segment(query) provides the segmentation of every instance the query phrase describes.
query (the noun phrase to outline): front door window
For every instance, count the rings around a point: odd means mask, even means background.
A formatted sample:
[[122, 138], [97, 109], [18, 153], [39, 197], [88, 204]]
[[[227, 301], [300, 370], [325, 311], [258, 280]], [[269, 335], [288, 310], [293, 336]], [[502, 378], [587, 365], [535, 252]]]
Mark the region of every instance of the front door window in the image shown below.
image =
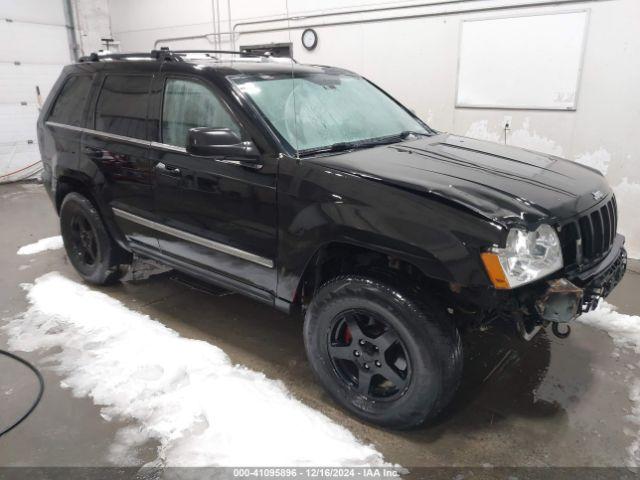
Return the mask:
[[205, 86], [198, 82], [181, 79], [168, 79], [165, 86], [162, 120], [162, 142], [169, 145], [181, 147], [186, 147], [188, 132], [191, 128], [201, 127], [218, 128], [228, 128], [240, 136], [240, 128], [214, 93]]

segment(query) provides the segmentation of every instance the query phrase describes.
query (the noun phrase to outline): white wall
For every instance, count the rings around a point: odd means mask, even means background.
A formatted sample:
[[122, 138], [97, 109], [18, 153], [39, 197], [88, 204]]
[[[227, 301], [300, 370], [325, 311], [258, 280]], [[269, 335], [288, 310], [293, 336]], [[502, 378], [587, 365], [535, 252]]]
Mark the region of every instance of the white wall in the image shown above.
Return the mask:
[[[521, 7], [543, 0], [482, 0], [451, 2], [423, 1], [428, 6], [354, 14], [345, 13], [316, 19], [302, 18], [249, 26], [236, 26], [233, 36], [227, 34], [238, 23], [246, 20], [284, 18], [288, 13], [300, 17], [317, 13], [348, 12], [354, 9], [415, 5], [419, 2], [391, 2], [383, 0], [251, 0], [136, 0], [109, 0], [113, 36], [122, 42], [121, 50], [150, 50], [158, 38], [221, 33], [204, 39], [162, 43], [174, 47], [209, 48], [292, 41], [295, 59], [301, 62], [336, 65], [355, 70], [377, 83], [418, 113], [426, 121], [439, 130], [504, 142], [504, 120], [510, 117], [511, 129], [507, 134], [507, 143], [566, 157], [595, 166], [604, 171], [617, 194], [621, 212], [621, 229], [626, 235], [631, 256], [640, 258], [640, 223], [634, 219], [634, 208], [640, 201], [640, 0], [605, 0], [573, 2], [551, 6]], [[506, 15], [547, 13], [589, 8], [590, 17], [577, 111], [546, 111], [455, 108], [460, 25], [462, 20]], [[310, 53], [301, 46], [300, 36], [304, 26], [313, 26], [319, 35], [319, 46]], [[288, 26], [292, 29], [259, 33], [246, 33], [259, 28], [280, 28]], [[372, 21], [376, 22], [331, 26], [326, 24], [345, 21]], [[400, 16], [411, 16], [415, 18], [388, 20]]]
[[[0, 38], [0, 182], [10, 181], [29, 177], [38, 173], [41, 168], [36, 135], [36, 120], [39, 113], [40, 99], [44, 99], [58, 76], [63, 65], [71, 62], [71, 53], [63, 0], [24, 0], [20, 2], [5, 0], [0, 0]], [[37, 86], [40, 90], [41, 98], [37, 97]]]
[[111, 29], [108, 0], [69, 0], [73, 14], [73, 19], [78, 56], [82, 56], [87, 55], [93, 52], [97, 52], [105, 48], [101, 40], [103, 38], [112, 38]]
[[[41, 167], [36, 135], [36, 122], [41, 105], [58, 77], [63, 66], [71, 62], [75, 54], [80, 56], [100, 49], [100, 37], [111, 36], [107, 0], [0, 0], [0, 183], [30, 178], [38, 175]], [[41, 95], [36, 94], [38, 87]]]

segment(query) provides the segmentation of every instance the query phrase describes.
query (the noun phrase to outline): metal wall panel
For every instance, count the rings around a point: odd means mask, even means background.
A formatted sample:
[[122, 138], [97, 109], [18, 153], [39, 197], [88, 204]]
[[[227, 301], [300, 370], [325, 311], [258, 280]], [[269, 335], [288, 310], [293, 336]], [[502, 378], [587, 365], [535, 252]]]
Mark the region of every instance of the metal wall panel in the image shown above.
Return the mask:
[[70, 58], [67, 29], [63, 26], [53, 26], [34, 23], [10, 22], [0, 22], [0, 60], [5, 61], [27, 63], [61, 64], [68, 63]]
[[23, 0], [19, 2], [6, 0], [0, 0], [0, 10], [5, 20], [0, 23], [0, 183], [30, 177], [40, 170], [36, 133], [36, 121], [39, 114], [39, 99], [35, 88], [39, 87], [41, 95], [40, 100], [44, 101], [64, 65], [71, 62], [68, 29], [65, 18], [64, 5], [63, 0]]
[[2, 84], [0, 91], [0, 105], [5, 104], [13, 104], [23, 102], [37, 104], [36, 87], [39, 87], [44, 99], [57, 79], [63, 65], [27, 64], [21, 64], [17, 65], [10, 63], [0, 63], [0, 81]]
[[3, 18], [7, 18], [14, 21], [24, 21], [55, 24], [61, 25], [65, 25], [65, 15], [62, 0], [0, 0], [0, 9]]

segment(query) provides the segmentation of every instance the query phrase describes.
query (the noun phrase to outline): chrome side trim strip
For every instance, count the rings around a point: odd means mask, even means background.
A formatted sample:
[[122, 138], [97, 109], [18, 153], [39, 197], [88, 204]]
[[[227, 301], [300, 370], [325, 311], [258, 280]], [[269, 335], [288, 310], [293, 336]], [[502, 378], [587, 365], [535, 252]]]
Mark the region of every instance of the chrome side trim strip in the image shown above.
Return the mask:
[[187, 153], [187, 152], [186, 148], [182, 147], [175, 146], [158, 142], [151, 142], [151, 147], [158, 148], [162, 149], [179, 153]]
[[51, 121], [47, 121], [45, 125], [67, 129], [73, 131], [81, 132], [90, 134], [98, 136], [103, 138], [115, 140], [142, 146], [149, 147], [151, 146], [152, 142], [131, 137], [108, 133], [86, 128], [63, 124]]
[[272, 260], [236, 248], [171, 227], [150, 220], [117, 208], [113, 208], [114, 214], [118, 217], [167, 234], [217, 251], [223, 253], [255, 263], [268, 268], [273, 268], [274, 264]]
[[50, 126], [63, 128], [74, 131], [83, 132], [85, 129], [81, 127], [73, 126], [50, 121], [46, 121], [46, 125]]
[[111, 139], [149, 147], [153, 147], [175, 152], [180, 153], [187, 153], [186, 148], [153, 141], [148, 141], [126, 136], [109, 133], [86, 128], [80, 127], [49, 121], [47, 121], [46, 125], [94, 135], [109, 139]]

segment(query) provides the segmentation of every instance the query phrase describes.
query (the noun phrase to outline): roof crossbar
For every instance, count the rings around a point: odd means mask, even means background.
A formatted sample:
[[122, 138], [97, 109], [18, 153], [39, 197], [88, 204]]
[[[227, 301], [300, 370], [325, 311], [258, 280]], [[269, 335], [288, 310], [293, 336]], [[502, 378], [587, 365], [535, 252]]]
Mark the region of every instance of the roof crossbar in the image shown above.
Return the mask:
[[266, 55], [248, 51], [223, 50], [172, 50], [171, 53], [178, 55], [183, 55], [195, 53], [196, 54], [232, 54], [250, 56], [269, 56]]
[[248, 51], [222, 50], [200, 50], [196, 49], [192, 50], [171, 50], [167, 47], [161, 47], [160, 50], [153, 50], [150, 52], [126, 53], [110, 53], [104, 54], [92, 52], [90, 55], [79, 58], [79, 62], [98, 62], [102, 60], [132, 60], [144, 58], [161, 61], [184, 61], [183, 57], [189, 54], [204, 54], [209, 55], [216, 59], [215, 54], [226, 54], [239, 55], [251, 57], [257, 57], [270, 58], [271, 56], [268, 52], [264, 53], [260, 53]]
[[[131, 59], [148, 58], [154, 60], [168, 60], [171, 55], [171, 51], [162, 49], [160, 50], [153, 50], [150, 52], [114, 53], [104, 54], [92, 52], [90, 55], [79, 58], [79, 62], [94, 62], [104, 60], [124, 60]], [[178, 59], [174, 58], [172, 59], [176, 60]]]
[[[275, 58], [271, 53], [267, 51], [261, 53], [248, 50], [234, 51], [236, 50], [199, 50], [196, 49], [192, 50], [166, 50], [173, 55], [178, 56], [178, 57], [190, 54], [204, 54], [211, 55], [214, 59], [216, 54], [223, 54], [242, 55], [240, 56], [259, 58], [268, 59]], [[289, 59], [295, 63], [298, 63], [292, 58]]]

